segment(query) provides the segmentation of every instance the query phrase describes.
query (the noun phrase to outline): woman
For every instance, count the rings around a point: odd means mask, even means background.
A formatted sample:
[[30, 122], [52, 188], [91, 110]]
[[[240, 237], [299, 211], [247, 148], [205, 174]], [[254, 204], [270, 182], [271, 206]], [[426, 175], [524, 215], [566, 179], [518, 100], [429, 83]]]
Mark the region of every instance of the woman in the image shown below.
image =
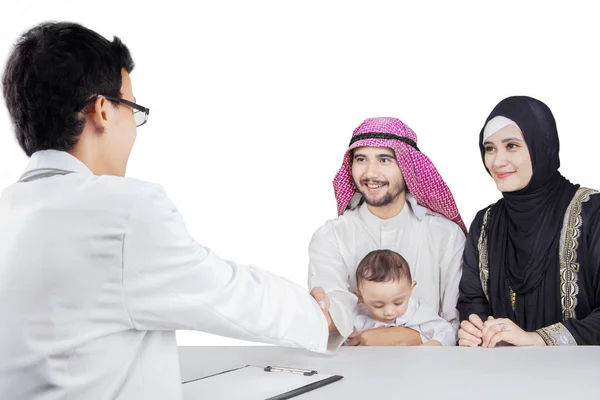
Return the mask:
[[502, 194], [502, 199], [478, 213], [470, 228], [464, 254], [464, 266], [458, 308], [460, 315], [459, 345], [493, 347], [499, 344], [526, 345], [600, 345], [600, 196], [597, 191], [572, 184], [559, 173], [559, 143], [555, 120], [550, 110], [544, 103], [532, 98], [519, 96], [506, 98], [493, 109], [479, 135], [479, 144], [484, 164]]

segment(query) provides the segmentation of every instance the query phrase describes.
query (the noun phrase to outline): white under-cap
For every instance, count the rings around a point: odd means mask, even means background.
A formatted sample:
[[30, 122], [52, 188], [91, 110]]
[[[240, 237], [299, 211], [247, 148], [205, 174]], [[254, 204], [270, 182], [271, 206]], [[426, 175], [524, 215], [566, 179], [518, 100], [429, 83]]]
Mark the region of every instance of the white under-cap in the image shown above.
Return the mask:
[[486, 125], [483, 132], [482, 144], [492, 135], [507, 126], [512, 125], [516, 127], [519, 131], [520, 129], [516, 122], [515, 122], [510, 119], [503, 116], [496, 116], [489, 121]]

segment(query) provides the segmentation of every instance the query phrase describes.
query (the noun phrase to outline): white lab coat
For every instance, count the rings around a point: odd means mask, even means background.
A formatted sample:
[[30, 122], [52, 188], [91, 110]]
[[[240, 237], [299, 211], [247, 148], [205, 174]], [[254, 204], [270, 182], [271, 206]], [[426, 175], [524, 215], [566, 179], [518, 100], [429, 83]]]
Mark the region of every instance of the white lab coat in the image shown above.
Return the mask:
[[248, 340], [305, 348], [320, 352], [326, 351], [328, 335], [326, 321], [317, 304], [301, 286], [265, 271], [224, 260], [191, 238], [180, 215], [160, 186], [128, 178], [95, 175], [80, 161], [66, 152], [47, 150], [33, 154], [22, 181], [4, 189], [0, 202], [0, 399], [12, 400], [93, 399], [177, 399], [181, 397], [181, 384], [175, 336], [176, 329], [198, 330]]

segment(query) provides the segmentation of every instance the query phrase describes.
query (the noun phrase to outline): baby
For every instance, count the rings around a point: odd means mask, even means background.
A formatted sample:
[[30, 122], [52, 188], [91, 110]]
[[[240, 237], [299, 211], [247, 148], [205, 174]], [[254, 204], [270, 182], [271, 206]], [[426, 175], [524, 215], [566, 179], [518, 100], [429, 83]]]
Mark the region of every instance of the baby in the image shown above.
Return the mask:
[[405, 259], [399, 254], [390, 250], [375, 250], [366, 255], [359, 264], [356, 273], [357, 287], [354, 292], [359, 300], [354, 312], [354, 331], [359, 332], [370, 329], [384, 327], [403, 326], [414, 330], [420, 333], [424, 345], [452, 346], [456, 345], [456, 335], [450, 323], [440, 317], [433, 309], [411, 297], [412, 292], [417, 282], [412, 280], [409, 267]]

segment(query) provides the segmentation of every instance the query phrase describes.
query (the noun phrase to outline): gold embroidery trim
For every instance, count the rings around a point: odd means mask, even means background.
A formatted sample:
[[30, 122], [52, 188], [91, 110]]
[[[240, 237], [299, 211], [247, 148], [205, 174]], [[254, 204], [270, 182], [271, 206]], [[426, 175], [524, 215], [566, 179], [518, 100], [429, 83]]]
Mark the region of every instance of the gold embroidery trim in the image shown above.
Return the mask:
[[509, 286], [510, 294], [511, 304], [513, 312], [515, 311], [516, 305], [516, 294], [510, 286], [509, 284]]
[[[488, 289], [489, 272], [487, 238], [487, 227], [489, 215], [490, 215], [491, 207], [489, 207], [486, 211], [484, 215], [477, 247], [479, 254], [479, 269], [480, 281], [485, 295], [489, 302]], [[516, 294], [509, 285], [511, 305], [514, 312], [516, 303]]]
[[587, 202], [592, 194], [598, 193], [598, 191], [587, 188], [579, 188], [571, 202], [565, 214], [560, 240], [559, 255], [561, 303], [563, 321], [572, 318], [576, 317], [575, 310], [577, 303], [577, 296], [579, 292], [579, 286], [577, 282], [577, 277], [580, 265], [577, 261], [577, 250], [581, 233], [582, 220], [581, 213], [582, 203]]
[[[577, 260], [577, 251], [582, 224], [581, 209], [582, 203], [587, 202], [591, 195], [599, 193], [595, 190], [583, 187], [578, 189], [565, 214], [561, 235], [559, 251], [561, 303], [563, 320], [575, 317], [575, 308], [577, 304], [577, 295], [579, 291], [579, 286], [577, 282], [577, 275], [579, 271], [579, 264]], [[489, 300], [487, 285], [489, 277], [487, 238], [487, 223], [491, 207], [485, 212], [478, 242], [480, 280], [485, 296]], [[544, 340], [547, 345], [576, 345], [574, 338], [561, 322], [548, 327], [542, 328], [536, 331]], [[514, 312], [516, 304], [516, 294], [509, 285], [511, 304]]]
[[536, 331], [543, 339], [547, 346], [556, 346], [573, 345], [577, 345], [576, 341], [572, 335], [565, 326], [561, 323], [557, 323], [537, 330]]
[[488, 255], [487, 246], [487, 224], [491, 208], [490, 206], [486, 211], [484, 215], [480, 233], [477, 246], [479, 257], [479, 264], [478, 262], [480, 280], [483, 290], [487, 300], [489, 301], [488, 291], [488, 287], [487, 283], [489, 278]]

